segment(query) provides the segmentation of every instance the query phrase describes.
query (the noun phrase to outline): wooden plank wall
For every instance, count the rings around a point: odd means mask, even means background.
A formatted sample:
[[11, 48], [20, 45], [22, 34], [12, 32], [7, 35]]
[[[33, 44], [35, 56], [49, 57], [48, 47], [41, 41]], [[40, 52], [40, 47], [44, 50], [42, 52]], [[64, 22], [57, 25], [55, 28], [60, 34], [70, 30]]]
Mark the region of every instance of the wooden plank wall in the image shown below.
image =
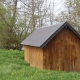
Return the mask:
[[30, 62], [29, 55], [29, 46], [24, 46], [24, 60], [28, 62]]
[[28, 46], [24, 46], [24, 57], [25, 61], [29, 62], [30, 64], [30, 66], [39, 68], [43, 68], [43, 53], [42, 49], [35, 47]]
[[43, 69], [43, 52], [41, 48], [35, 47], [31, 47], [30, 45], [30, 66], [31, 66]]
[[77, 71], [78, 72], [79, 71], [80, 73], [80, 38], [78, 38], [69, 28], [65, 28], [59, 32], [47, 45], [43, 48], [43, 67], [47, 69], [59, 70], [68, 71]]

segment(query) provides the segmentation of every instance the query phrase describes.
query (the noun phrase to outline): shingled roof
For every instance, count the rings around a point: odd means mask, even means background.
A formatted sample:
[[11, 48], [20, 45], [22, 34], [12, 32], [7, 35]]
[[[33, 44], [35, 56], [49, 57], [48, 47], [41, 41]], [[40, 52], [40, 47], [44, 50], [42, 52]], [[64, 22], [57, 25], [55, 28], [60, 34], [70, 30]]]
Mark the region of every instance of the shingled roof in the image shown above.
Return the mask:
[[46, 27], [39, 28], [34, 31], [24, 40], [23, 40], [21, 44], [26, 45], [39, 47], [43, 48], [57, 33], [58, 35], [58, 31], [59, 33], [64, 27], [68, 28], [67, 27], [71, 29], [76, 35], [77, 36], [80, 38], [80, 36], [73, 28], [68, 22], [63, 22], [59, 24]]

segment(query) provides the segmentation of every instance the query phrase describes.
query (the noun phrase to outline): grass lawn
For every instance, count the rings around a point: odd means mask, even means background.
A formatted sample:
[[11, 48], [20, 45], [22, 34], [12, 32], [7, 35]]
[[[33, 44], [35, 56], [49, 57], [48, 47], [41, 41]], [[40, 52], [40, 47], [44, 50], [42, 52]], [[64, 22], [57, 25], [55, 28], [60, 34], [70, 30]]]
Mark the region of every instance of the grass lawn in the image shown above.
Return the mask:
[[80, 73], [74, 72], [68, 72], [58, 71], [44, 70], [31, 67], [30, 67], [28, 63], [24, 61], [23, 52], [21, 51], [13, 50], [15, 51], [11, 50], [6, 50], [0, 49], [0, 80], [80, 80]]

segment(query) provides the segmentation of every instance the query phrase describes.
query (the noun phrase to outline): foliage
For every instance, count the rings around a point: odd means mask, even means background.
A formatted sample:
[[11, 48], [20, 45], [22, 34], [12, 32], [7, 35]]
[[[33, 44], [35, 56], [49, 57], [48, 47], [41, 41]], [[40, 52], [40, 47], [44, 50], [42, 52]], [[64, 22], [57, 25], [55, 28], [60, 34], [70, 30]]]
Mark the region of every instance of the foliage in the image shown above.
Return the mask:
[[23, 51], [14, 50], [10, 49], [12, 50], [6, 50], [0, 49], [0, 80], [79, 80], [80, 78], [80, 73], [74, 72], [68, 72], [58, 71], [46, 70], [34, 68], [29, 66], [29, 64], [23, 60]]
[[[22, 45], [20, 45], [21, 41], [25, 38], [35, 29], [49, 24], [46, 24], [50, 22], [52, 25], [53, 21], [52, 22], [53, 18], [54, 20], [53, 15], [50, 8], [51, 8], [52, 4], [51, 5], [51, 0], [50, 1], [50, 2], [48, 5], [47, 2], [49, 1], [45, 0], [39, 0], [41, 1], [37, 0], [1, 0], [0, 5], [1, 3], [0, 7], [1, 5], [0, 12], [0, 45], [2, 48], [9, 49], [21, 49]], [[50, 14], [50, 18], [49, 16]]]
[[63, 11], [58, 15], [60, 16], [56, 17], [56, 21], [60, 21], [60, 22], [64, 21], [68, 21], [79, 34], [80, 34], [80, 8], [79, 10], [80, 6], [80, 0], [66, 0], [65, 3], [65, 7], [66, 7], [65, 11]]
[[25, 34], [23, 32], [25, 31], [21, 28], [23, 27], [25, 29], [20, 23], [16, 22], [17, 21], [17, 17], [16, 16], [18, 15], [17, 10], [17, 2], [16, 1], [18, 0], [16, 0], [13, 5], [14, 6], [12, 10], [12, 7], [10, 3], [7, 5], [6, 6], [1, 3], [0, 4], [0, 47], [7, 49], [21, 49], [22, 46], [20, 44], [22, 40], [26, 37], [28, 36], [26, 35], [29, 35], [26, 31]]

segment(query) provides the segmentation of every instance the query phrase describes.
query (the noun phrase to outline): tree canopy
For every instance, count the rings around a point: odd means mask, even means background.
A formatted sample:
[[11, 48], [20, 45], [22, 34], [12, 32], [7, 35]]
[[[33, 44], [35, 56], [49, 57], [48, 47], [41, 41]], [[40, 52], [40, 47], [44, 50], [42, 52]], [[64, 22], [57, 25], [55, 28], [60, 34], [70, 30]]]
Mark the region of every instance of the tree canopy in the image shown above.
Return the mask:
[[[0, 47], [8, 49], [21, 49], [22, 45], [20, 45], [21, 41], [25, 38], [33, 31], [37, 28], [45, 26], [52, 25], [58, 22], [67, 21], [73, 26], [75, 30], [77, 30], [80, 34], [80, 8], [79, 10], [80, 6], [80, 0], [65, 0], [65, 9], [58, 14], [55, 14], [58, 12], [57, 9], [55, 13], [55, 7], [56, 5], [53, 0], [53, 3], [52, 0], [8, 0], [10, 1], [6, 0], [1, 0], [0, 5]], [[62, 8], [61, 6], [60, 8]]]

